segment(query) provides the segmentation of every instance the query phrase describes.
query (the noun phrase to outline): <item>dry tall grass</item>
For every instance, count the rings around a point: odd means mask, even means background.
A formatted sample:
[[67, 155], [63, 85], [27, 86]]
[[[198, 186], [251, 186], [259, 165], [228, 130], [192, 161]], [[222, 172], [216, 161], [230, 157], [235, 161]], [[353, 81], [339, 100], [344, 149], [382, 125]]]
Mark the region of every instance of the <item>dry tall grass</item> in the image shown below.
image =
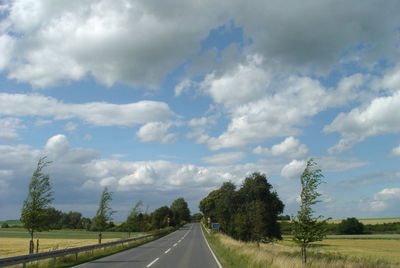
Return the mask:
[[[270, 267], [293, 268], [304, 268], [301, 261], [300, 250], [298, 247], [293, 247], [276, 244], [261, 244], [259, 248], [258, 248], [256, 243], [246, 243], [235, 240], [223, 234], [214, 234], [223, 247], [227, 249], [228, 254], [238, 254], [249, 260], [249, 264], [248, 267]], [[374, 258], [373, 259], [366, 257], [360, 258], [334, 254], [322, 253], [317, 249], [313, 248], [308, 248], [308, 260], [307, 267], [336, 267], [360, 268], [363, 267], [399, 267], [400, 263], [392, 263]]]
[[[39, 252], [43, 252], [58, 249], [62, 249], [82, 246], [95, 244], [98, 242], [97, 239], [39, 239]], [[28, 254], [29, 239], [23, 238], [6, 238], [0, 237], [0, 258], [22, 255]], [[118, 239], [102, 239], [103, 243], [113, 241]], [[35, 248], [36, 246], [36, 239], [35, 241]]]

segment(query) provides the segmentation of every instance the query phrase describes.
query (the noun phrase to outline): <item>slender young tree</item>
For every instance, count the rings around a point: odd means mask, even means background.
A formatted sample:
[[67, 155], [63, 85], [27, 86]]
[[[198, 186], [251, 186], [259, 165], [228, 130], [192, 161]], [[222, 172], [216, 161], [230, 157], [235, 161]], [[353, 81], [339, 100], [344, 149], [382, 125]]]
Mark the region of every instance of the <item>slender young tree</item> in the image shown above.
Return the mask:
[[112, 200], [112, 195], [113, 193], [109, 191], [107, 187], [105, 187], [102, 193], [102, 194], [98, 210], [97, 211], [96, 215], [93, 219], [93, 223], [92, 225], [94, 230], [99, 231], [99, 236], [98, 240], [99, 244], [101, 244], [102, 236], [102, 232], [106, 230], [109, 221], [112, 220], [112, 215], [116, 212], [111, 209], [110, 204]]
[[322, 182], [323, 175], [321, 169], [319, 169], [313, 159], [311, 158], [307, 163], [306, 167], [301, 176], [301, 183], [302, 187], [301, 196], [301, 205], [296, 217], [293, 221], [293, 226], [292, 233], [294, 241], [301, 246], [302, 260], [303, 264], [307, 263], [306, 250], [307, 246], [312, 242], [317, 241], [322, 241], [326, 234], [326, 220], [322, 220], [323, 216], [314, 217], [313, 215], [314, 211], [311, 206], [319, 202], [318, 198], [321, 194], [317, 192], [317, 188]]
[[45, 156], [39, 159], [37, 166], [33, 174], [31, 181], [29, 185], [28, 196], [24, 201], [21, 213], [21, 220], [23, 223], [25, 228], [29, 231], [31, 238], [29, 245], [29, 254], [32, 254], [34, 249], [34, 241], [33, 243], [34, 232], [37, 231], [48, 230], [49, 226], [48, 221], [48, 216], [47, 209], [49, 208], [49, 204], [53, 201], [52, 194], [53, 194], [49, 180], [49, 175], [43, 173], [43, 169], [51, 163], [47, 159]]
[[125, 222], [125, 228], [128, 233], [128, 237], [130, 237], [131, 232], [140, 231], [142, 226], [142, 221], [143, 215], [141, 209], [142, 205], [143, 207], [143, 203], [140, 199], [131, 210]]

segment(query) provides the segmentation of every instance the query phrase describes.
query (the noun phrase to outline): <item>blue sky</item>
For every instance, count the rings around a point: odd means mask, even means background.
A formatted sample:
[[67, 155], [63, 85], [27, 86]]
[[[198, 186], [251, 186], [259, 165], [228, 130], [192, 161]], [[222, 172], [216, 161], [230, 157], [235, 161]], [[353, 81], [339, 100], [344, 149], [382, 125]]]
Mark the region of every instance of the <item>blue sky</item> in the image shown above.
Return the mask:
[[69, 1], [17, 0], [0, 1], [0, 220], [18, 218], [31, 176], [39, 157], [45, 155], [53, 161], [48, 170], [54, 192], [54, 207], [65, 211], [76, 210], [91, 218], [95, 214], [102, 189], [107, 185], [114, 193], [112, 208], [118, 211], [114, 219], [122, 221], [137, 201], [141, 200], [150, 211], [163, 205], [170, 205], [178, 196], [186, 199], [192, 212], [198, 212], [198, 202], [229, 179], [239, 187], [245, 177], [255, 171], [264, 172], [285, 205], [285, 214], [295, 214], [299, 206], [300, 176], [308, 159], [313, 157], [323, 171], [325, 183], [319, 189], [322, 195], [316, 212], [332, 218], [359, 217], [399, 217], [400, 185], [400, 73], [399, 56], [400, 34], [399, 3], [395, 1], [304, 1], [217, 1], [164, 1]]

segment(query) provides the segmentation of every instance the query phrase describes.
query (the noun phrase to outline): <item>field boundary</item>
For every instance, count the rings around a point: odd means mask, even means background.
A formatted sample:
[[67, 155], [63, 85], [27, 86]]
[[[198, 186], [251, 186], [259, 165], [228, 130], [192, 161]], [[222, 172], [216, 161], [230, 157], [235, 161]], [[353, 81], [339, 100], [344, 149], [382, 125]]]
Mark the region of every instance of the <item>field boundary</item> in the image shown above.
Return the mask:
[[101, 248], [106, 248], [108, 247], [131, 242], [134, 241], [145, 239], [156, 236], [164, 234], [169, 232], [172, 230], [165, 230], [156, 233], [122, 240], [115, 241], [99, 244], [84, 246], [65, 249], [51, 251], [47, 252], [43, 252], [25, 255], [9, 257], [5, 258], [0, 258], [0, 267], [10, 266], [12, 265], [23, 264], [23, 267], [25, 267], [26, 263], [32, 262], [45, 259], [55, 258], [66, 255], [75, 254], [75, 259], [78, 259], [78, 254], [82, 252], [90, 251]]

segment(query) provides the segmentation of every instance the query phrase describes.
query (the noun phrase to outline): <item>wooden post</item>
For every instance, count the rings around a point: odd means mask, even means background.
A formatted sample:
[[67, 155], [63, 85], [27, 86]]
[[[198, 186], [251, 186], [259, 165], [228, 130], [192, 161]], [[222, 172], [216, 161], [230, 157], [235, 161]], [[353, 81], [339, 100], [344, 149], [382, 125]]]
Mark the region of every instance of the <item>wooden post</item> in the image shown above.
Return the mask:
[[305, 266], [307, 260], [306, 259], [306, 246], [304, 245], [303, 244], [301, 250], [302, 248], [302, 262]]
[[36, 248], [36, 253], [40, 252], [39, 251], [39, 239], [37, 239]]
[[77, 263], [78, 257], [78, 252], [79, 251], [75, 252], [75, 260]]
[[33, 254], [34, 250], [34, 243], [32, 239], [31, 239], [29, 243], [29, 254]]

